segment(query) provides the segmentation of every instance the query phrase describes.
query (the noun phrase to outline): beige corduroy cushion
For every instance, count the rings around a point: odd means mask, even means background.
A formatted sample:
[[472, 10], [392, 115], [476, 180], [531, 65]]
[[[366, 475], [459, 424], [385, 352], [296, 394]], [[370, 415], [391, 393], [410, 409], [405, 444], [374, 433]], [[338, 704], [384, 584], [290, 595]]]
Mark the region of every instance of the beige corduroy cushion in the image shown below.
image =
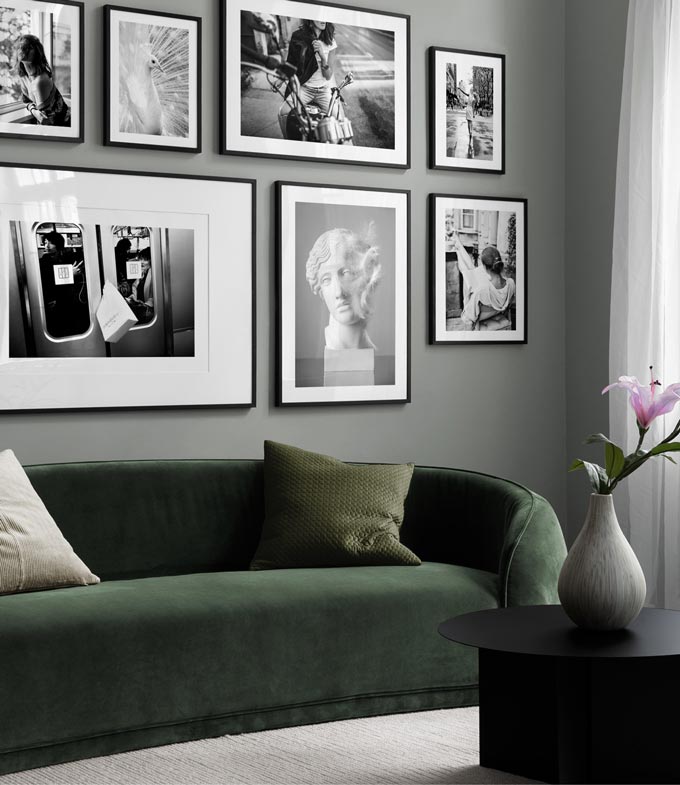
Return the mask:
[[11, 449], [0, 452], [0, 594], [7, 594], [53, 588], [94, 584], [99, 583], [99, 578], [87, 568], [64, 537], [30, 482], [24, 470]]

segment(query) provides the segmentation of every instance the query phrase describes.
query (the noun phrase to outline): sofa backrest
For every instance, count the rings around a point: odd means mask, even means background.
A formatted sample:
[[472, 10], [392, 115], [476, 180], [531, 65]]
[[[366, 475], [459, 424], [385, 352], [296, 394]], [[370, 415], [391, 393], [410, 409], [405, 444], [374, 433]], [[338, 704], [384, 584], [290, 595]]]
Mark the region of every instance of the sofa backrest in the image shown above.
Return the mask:
[[[264, 514], [262, 460], [204, 460], [118, 461], [25, 466], [30, 480], [74, 550], [102, 580], [211, 571], [247, 569], [259, 541]], [[529, 491], [513, 483], [473, 472], [439, 468], [416, 467], [406, 503], [401, 540], [424, 560], [448, 562], [497, 572], [507, 522], [515, 509], [532, 498]]]

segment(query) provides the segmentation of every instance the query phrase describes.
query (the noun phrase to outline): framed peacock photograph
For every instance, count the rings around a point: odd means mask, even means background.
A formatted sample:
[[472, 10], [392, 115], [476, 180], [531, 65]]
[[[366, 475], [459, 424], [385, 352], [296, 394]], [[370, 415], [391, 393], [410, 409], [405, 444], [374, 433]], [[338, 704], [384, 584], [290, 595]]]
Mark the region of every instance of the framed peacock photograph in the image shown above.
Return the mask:
[[183, 151], [197, 153], [201, 151], [201, 19], [197, 17], [105, 5], [104, 10], [104, 34], [105, 56], [104, 81], [104, 145]]

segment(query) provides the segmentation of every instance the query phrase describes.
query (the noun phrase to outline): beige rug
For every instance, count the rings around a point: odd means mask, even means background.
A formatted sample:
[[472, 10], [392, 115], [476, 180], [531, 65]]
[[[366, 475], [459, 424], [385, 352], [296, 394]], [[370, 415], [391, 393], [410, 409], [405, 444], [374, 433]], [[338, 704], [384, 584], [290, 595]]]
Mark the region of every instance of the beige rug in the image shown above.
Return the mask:
[[170, 745], [1, 776], [0, 785], [323, 785], [423, 785], [519, 783], [536, 782], [478, 766], [478, 709], [474, 707], [350, 720]]

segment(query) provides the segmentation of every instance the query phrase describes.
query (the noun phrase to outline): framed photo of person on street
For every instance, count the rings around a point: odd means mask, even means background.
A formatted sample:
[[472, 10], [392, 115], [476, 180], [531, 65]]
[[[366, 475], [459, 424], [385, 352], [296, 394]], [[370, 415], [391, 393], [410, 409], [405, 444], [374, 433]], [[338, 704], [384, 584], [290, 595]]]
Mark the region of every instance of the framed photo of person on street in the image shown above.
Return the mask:
[[430, 126], [430, 168], [502, 174], [505, 170], [505, 55], [434, 47], [429, 48]]
[[196, 153], [201, 151], [201, 19], [197, 17], [108, 5], [104, 9], [104, 141], [106, 145], [182, 151]]
[[3, 0], [0, 4], [0, 137], [29, 138], [53, 141], [82, 142], [84, 137], [84, 40], [83, 35], [84, 3], [71, 0], [50, 3], [45, 0]]
[[381, 12], [324, 2], [288, 0], [220, 0], [221, 62], [220, 153], [250, 155], [404, 168], [410, 168], [410, 17], [401, 13]]
[[527, 199], [495, 198], [431, 194], [429, 201], [430, 239], [430, 344], [489, 343], [527, 343]]
[[277, 406], [355, 403], [407, 403], [410, 399], [409, 331], [410, 191], [277, 182], [277, 279], [278, 295]]

